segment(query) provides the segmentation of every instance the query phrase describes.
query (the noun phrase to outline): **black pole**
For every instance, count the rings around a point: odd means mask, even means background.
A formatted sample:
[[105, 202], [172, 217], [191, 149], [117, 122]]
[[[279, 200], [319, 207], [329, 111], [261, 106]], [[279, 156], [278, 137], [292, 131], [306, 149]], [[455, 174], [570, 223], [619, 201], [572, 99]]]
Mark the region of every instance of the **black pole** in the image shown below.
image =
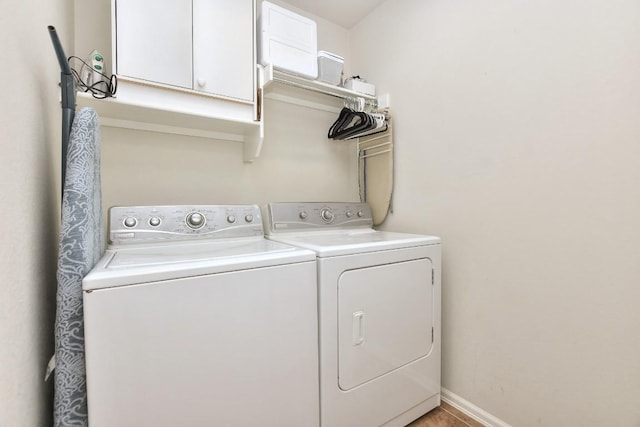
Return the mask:
[[61, 174], [61, 192], [64, 187], [66, 172], [66, 160], [70, 134], [75, 113], [76, 99], [76, 94], [74, 84], [74, 79], [66, 56], [56, 31], [54, 27], [50, 25], [48, 28], [51, 38], [61, 70], [61, 80], [60, 84], [61, 90], [62, 118]]

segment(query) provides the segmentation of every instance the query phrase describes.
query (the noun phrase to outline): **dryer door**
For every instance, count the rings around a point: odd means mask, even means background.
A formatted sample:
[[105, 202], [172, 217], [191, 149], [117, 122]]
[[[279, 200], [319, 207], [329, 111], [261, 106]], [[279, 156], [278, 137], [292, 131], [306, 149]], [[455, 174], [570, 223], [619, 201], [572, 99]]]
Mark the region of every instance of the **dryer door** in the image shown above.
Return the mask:
[[420, 259], [345, 271], [338, 279], [338, 319], [339, 385], [342, 390], [348, 390], [428, 355], [432, 346], [433, 306], [432, 263], [429, 258]]

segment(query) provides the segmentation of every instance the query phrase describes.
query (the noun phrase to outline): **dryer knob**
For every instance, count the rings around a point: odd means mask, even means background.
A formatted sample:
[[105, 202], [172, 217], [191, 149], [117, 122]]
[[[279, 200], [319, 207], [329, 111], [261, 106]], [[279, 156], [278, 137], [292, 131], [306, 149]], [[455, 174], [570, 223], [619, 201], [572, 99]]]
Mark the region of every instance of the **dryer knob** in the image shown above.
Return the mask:
[[161, 219], [158, 217], [151, 217], [149, 220], [149, 224], [154, 227], [156, 227], [160, 225], [161, 223]]
[[227, 216], [226, 219], [229, 224], [232, 224], [236, 222], [236, 217], [233, 215], [231, 214]]
[[357, 214], [358, 217], [362, 217], [364, 216], [364, 212], [362, 211], [358, 211]]
[[254, 218], [253, 215], [249, 214], [248, 213], [245, 217], [245, 221], [248, 223], [249, 223], [253, 222]]
[[305, 219], [308, 217], [308, 213], [305, 211], [301, 211], [299, 214], [299, 218], [304, 220]]
[[354, 215], [353, 214], [351, 211], [347, 211], [346, 213], [346, 217], [349, 218], [350, 218]]
[[186, 224], [191, 228], [195, 230], [200, 228], [204, 225], [205, 221], [205, 218], [201, 213], [197, 212], [193, 212], [189, 214], [188, 214], [186, 218]]

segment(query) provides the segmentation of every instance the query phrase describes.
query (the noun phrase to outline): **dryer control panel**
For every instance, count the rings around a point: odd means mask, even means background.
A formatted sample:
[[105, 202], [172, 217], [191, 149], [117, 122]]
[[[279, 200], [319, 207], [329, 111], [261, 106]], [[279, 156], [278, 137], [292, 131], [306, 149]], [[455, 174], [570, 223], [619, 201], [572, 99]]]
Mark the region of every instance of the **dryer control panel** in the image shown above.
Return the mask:
[[266, 208], [266, 221], [265, 228], [268, 234], [275, 234], [279, 232], [286, 232], [319, 230], [364, 228], [369, 229], [373, 227], [372, 211], [367, 203], [356, 203], [334, 202], [330, 203], [316, 202], [310, 203], [270, 203]]
[[174, 240], [183, 240], [264, 236], [261, 213], [258, 205], [183, 205], [181, 206], [146, 206], [112, 207], [109, 211], [109, 243], [116, 245]]

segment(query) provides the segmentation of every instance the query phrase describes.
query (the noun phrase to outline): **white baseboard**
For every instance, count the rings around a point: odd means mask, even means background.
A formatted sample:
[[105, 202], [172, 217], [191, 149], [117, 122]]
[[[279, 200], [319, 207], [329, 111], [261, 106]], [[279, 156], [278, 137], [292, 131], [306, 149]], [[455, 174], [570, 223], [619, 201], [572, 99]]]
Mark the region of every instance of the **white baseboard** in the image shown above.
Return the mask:
[[512, 427], [512, 426], [480, 408], [468, 401], [446, 389], [442, 387], [441, 392], [441, 399], [473, 419], [488, 427]]

